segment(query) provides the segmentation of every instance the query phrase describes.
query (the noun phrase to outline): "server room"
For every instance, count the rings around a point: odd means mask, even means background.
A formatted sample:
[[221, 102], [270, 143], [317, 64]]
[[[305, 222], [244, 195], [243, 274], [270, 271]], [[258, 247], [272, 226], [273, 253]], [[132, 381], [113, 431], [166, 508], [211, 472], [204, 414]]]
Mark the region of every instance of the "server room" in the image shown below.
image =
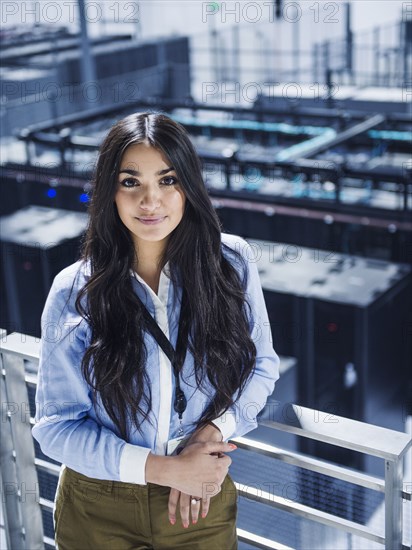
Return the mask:
[[1, 283], [0, 288], [1, 427], [0, 450], [0, 550], [253, 550], [408, 550], [412, 540], [412, 1], [391, 0], [239, 0], [223, 2], [195, 0], [5, 0], [1, 3], [0, 204]]

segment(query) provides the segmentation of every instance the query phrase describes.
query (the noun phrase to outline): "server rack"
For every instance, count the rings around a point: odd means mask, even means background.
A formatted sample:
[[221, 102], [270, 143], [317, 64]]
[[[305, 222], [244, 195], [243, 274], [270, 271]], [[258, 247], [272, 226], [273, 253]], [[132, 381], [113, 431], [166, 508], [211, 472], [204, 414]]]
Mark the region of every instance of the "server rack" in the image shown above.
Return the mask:
[[87, 215], [83, 213], [30, 205], [0, 219], [1, 229], [2, 283], [3, 294], [1, 319], [3, 327], [9, 332], [19, 332], [37, 337], [40, 336], [40, 320], [45, 301], [55, 275], [64, 268], [78, 259], [81, 238], [86, 227]]
[[[402, 431], [404, 427], [404, 407], [407, 402], [406, 385], [410, 377], [408, 361], [411, 356], [410, 314], [411, 308], [411, 266], [313, 249], [254, 239], [250, 241], [257, 262], [268, 311], [274, 347], [280, 354], [297, 357], [297, 386], [298, 404], [330, 413], [330, 421], [333, 426], [334, 414]], [[365, 464], [359, 455], [338, 448], [333, 455], [325, 455], [326, 446], [310, 441], [301, 450], [371, 471], [377, 467], [373, 460]]]

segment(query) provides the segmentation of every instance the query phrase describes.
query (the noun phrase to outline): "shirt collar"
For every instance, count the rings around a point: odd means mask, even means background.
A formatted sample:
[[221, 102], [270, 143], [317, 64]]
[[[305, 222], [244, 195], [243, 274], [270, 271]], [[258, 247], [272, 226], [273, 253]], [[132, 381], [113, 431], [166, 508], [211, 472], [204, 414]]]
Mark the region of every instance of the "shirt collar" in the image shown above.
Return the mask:
[[130, 270], [132, 275], [145, 287], [155, 301], [160, 301], [163, 305], [167, 305], [168, 296], [170, 279], [170, 269], [169, 262], [167, 262], [162, 270], [160, 275], [158, 293], [156, 294], [153, 290], [144, 280], [137, 272], [132, 269]]

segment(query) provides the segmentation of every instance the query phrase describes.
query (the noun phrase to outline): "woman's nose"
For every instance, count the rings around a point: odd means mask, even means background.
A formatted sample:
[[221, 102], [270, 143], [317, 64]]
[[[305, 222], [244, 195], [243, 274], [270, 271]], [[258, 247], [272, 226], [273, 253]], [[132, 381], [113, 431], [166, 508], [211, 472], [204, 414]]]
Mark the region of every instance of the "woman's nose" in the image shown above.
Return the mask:
[[160, 205], [160, 199], [159, 190], [151, 187], [144, 189], [142, 194], [140, 198], [140, 204], [142, 208], [152, 209]]

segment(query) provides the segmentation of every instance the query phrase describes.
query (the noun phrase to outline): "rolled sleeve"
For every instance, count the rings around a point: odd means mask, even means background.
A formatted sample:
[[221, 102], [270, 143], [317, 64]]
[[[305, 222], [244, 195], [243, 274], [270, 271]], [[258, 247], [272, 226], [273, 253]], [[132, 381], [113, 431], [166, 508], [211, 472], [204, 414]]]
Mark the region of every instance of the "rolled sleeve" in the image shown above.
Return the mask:
[[123, 448], [120, 460], [119, 476], [119, 480], [123, 482], [142, 484], [146, 484], [145, 471], [146, 463], [148, 456], [151, 451], [150, 449], [126, 443]]
[[223, 441], [226, 441], [230, 439], [236, 431], [236, 417], [234, 412], [228, 412], [221, 415], [211, 422], [221, 431], [223, 437]]

